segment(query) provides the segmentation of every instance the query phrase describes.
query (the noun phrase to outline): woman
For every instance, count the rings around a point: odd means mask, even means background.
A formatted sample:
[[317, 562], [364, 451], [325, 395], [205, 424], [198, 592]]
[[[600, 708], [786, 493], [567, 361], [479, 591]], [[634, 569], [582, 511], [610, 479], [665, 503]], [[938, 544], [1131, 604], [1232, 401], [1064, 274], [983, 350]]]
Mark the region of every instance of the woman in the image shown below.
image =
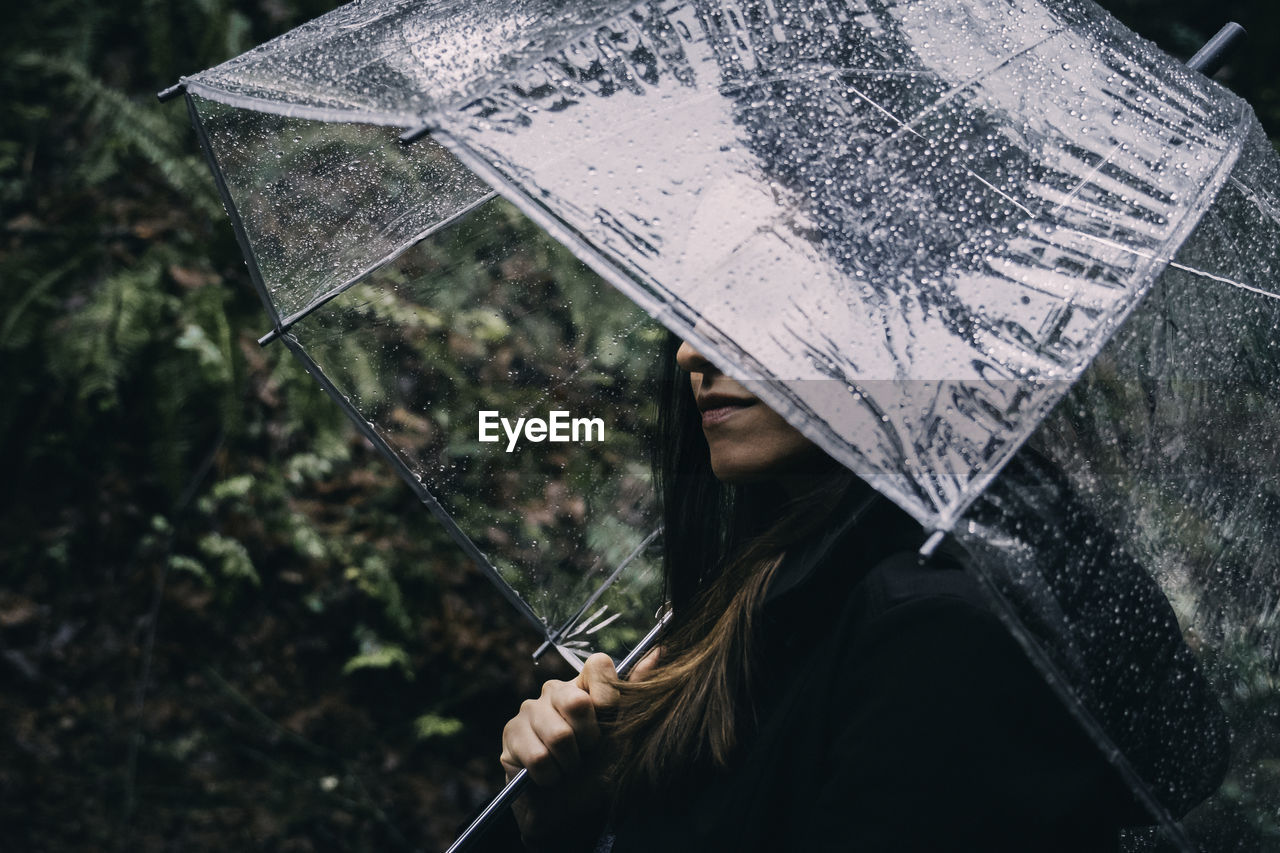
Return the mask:
[[[574, 682], [547, 681], [540, 698], [526, 702], [504, 730], [501, 762], [509, 777], [527, 767], [534, 783], [514, 809], [523, 846], [530, 851], [835, 850], [878, 851], [1101, 851], [1117, 849], [1119, 826], [1150, 821], [1093, 743], [1057, 701], [947, 549], [926, 562], [916, 555], [926, 535], [919, 525], [820, 451], [780, 417], [685, 343], [668, 350], [688, 380], [672, 384], [661, 409], [655, 468], [663, 501], [666, 582], [675, 617], [660, 646], [621, 684], [607, 655], [594, 655]], [[513, 834], [493, 847], [518, 850]]]

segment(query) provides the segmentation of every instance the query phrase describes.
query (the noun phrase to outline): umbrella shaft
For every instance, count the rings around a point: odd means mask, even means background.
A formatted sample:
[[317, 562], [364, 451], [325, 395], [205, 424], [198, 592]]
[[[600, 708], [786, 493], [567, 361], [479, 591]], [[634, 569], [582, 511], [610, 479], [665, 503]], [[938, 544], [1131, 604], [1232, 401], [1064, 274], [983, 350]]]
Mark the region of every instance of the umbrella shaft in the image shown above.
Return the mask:
[[1211, 77], [1221, 66], [1227, 55], [1247, 35], [1244, 29], [1239, 23], [1231, 22], [1225, 25], [1186, 63], [1188, 67]]
[[522, 768], [491, 801], [481, 813], [464, 831], [448, 849], [447, 853], [458, 853], [463, 850], [475, 839], [479, 838], [492, 819], [510, 805], [523, 791], [528, 782], [528, 770]]

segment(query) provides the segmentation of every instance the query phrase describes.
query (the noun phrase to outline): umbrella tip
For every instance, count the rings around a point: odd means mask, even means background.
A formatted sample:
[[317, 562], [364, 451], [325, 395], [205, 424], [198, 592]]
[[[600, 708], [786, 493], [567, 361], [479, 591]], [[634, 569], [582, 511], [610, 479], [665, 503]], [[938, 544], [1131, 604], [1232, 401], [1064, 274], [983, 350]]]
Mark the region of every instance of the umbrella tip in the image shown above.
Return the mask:
[[919, 552], [920, 557], [929, 558], [946, 536], [946, 531], [942, 530], [935, 530], [920, 547]]
[[1190, 69], [1201, 72], [1206, 76], [1211, 76], [1221, 68], [1229, 53], [1238, 46], [1247, 34], [1243, 26], [1235, 22], [1228, 22], [1186, 63]]
[[419, 126], [405, 131], [400, 134], [399, 140], [402, 145], [408, 145], [419, 140], [429, 134], [432, 128], [431, 124], [424, 124]]
[[171, 100], [184, 93], [186, 88], [185, 82], [180, 82], [158, 92], [157, 95], [158, 100], [163, 103]]

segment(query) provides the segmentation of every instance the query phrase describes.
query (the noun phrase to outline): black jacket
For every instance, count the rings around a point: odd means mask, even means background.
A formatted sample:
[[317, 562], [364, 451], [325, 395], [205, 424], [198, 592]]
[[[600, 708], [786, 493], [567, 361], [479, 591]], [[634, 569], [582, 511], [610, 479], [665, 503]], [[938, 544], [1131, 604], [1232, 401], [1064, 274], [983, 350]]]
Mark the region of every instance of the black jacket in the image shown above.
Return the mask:
[[[683, 851], [894, 851], [1115, 851], [1120, 826], [1152, 822], [1075, 719], [1070, 716], [995, 615], [972, 578], [944, 553], [924, 562], [916, 554], [924, 535], [918, 525], [884, 499], [875, 498], [843, 524], [788, 554], [767, 594], [758, 649], [760, 667], [753, 692], [755, 721], [732, 768], [675, 781], [665, 795], [625, 805], [614, 829], [613, 853], [679, 853]], [[509, 826], [490, 842], [489, 849], [520, 849]]]

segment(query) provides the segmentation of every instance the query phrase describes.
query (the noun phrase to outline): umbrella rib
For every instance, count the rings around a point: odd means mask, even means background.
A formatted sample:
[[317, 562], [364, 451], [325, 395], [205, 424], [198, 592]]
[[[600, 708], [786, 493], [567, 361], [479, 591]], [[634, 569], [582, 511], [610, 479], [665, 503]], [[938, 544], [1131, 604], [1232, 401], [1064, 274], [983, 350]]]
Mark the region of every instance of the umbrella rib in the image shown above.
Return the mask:
[[190, 90], [184, 90], [186, 103], [190, 119], [196, 132], [197, 139], [210, 167], [214, 181], [231, 223], [233, 232], [245, 260], [251, 283], [257, 292], [271, 321], [278, 326], [280, 319], [260, 270], [257, 259], [237, 206], [225, 178], [205, 126]]
[[1275, 293], [1246, 283], [1240, 282], [1205, 271], [1187, 266], [1171, 260], [1168, 265], [1193, 274], [1202, 276], [1271, 298], [1280, 299], [1280, 294]]
[[[417, 120], [418, 114], [391, 113], [381, 110], [366, 109], [358, 103], [343, 103], [333, 96], [323, 104], [298, 102], [297, 96], [305, 98], [311, 95], [310, 91], [279, 86], [272, 90], [262, 86], [253, 92], [241, 89], [233, 90], [193, 77], [183, 81], [187, 91], [201, 98], [232, 107], [292, 118], [323, 122], [353, 122], [397, 128], [409, 126]], [[289, 101], [286, 96], [294, 96], [295, 100]]]
[[965, 90], [1003, 68], [1015, 60], [1035, 50], [1064, 32], [1063, 28], [1050, 33], [1039, 41], [1022, 49], [1008, 55], [996, 64], [977, 73], [960, 85], [955, 86], [903, 125], [906, 129], [914, 131], [914, 125], [934, 112], [944, 104], [952, 100]]
[[778, 82], [811, 81], [824, 76], [831, 75], [836, 77], [878, 75], [906, 77], [921, 77], [925, 72], [907, 69], [857, 67], [826, 64], [813, 66], [796, 72], [764, 74], [753, 77], [742, 76], [723, 81], [717, 89], [718, 94], [724, 96], [742, 92], [749, 89]]
[[302, 362], [304, 367], [328, 395], [347, 415], [357, 429], [387, 461], [442, 524], [455, 543], [495, 582], [503, 596], [534, 625], [543, 637], [547, 637], [547, 626], [513, 588], [502, 579], [501, 574], [474, 542], [459, 526], [450, 514], [409, 468], [405, 462], [386, 442], [375, 428], [355, 407], [292, 335], [284, 335], [283, 340], [287, 348]]
[[1280, 208], [1269, 200], [1261, 197], [1254, 188], [1247, 185], [1234, 176], [1228, 180], [1234, 187], [1268, 217], [1280, 223]]
[[577, 620], [590, 608], [617, 579], [620, 575], [662, 532], [663, 528], [659, 527], [645, 537], [579, 608], [577, 612], [565, 622], [562, 627], [550, 635], [547, 641], [532, 654], [535, 660], [551, 645], [559, 642], [574, 625]]
[[621, 611], [617, 611], [609, 617], [587, 630], [585, 633], [589, 635], [597, 632], [610, 624], [622, 615]]
[[491, 190], [480, 197], [442, 220], [435, 223], [404, 243], [401, 247], [383, 257], [329, 291], [323, 294], [301, 309], [280, 321], [280, 325], [258, 339], [259, 345], [264, 346], [272, 342], [286, 333], [297, 323], [362, 281], [378, 269], [396, 259], [436, 232], [451, 225], [497, 195], [495, 191]]
[[[1059, 29], [1035, 43], [1011, 54], [992, 67], [985, 69], [960, 85], [954, 88], [909, 120], [903, 120], [851, 85], [849, 89], [894, 121], [903, 129], [928, 142], [928, 138], [916, 130], [913, 126], [974, 84], [1060, 35], [1066, 30]], [[961, 166], [963, 171], [1029, 216], [1038, 218], [1036, 213], [1024, 204], [967, 167]], [[1063, 203], [1053, 212], [1056, 213], [1080, 191], [1096, 173], [1108, 163], [1120, 147], [1118, 143], [1116, 148], [1077, 186]]]
[[1103, 741], [1107, 759], [1139, 801], [1159, 822], [1160, 826], [1186, 851], [1198, 849], [1190, 845], [1182, 825], [1172, 819], [1164, 805], [1155, 798], [1128, 758], [1114, 743], [1113, 739], [1095, 715], [1084, 703], [1061, 668], [1034, 639], [1034, 634], [1017, 614], [1017, 610], [1000, 588], [995, 578], [986, 570], [980, 569], [966, 573], [976, 580], [981, 593], [993, 606], [993, 612], [1067, 710], [1095, 742]]
[[1068, 194], [1066, 198], [1050, 211], [1050, 216], [1055, 216], [1067, 206], [1078, 194], [1084, 187], [1088, 185], [1097, 174], [1111, 162], [1115, 155], [1123, 146], [1124, 142], [1117, 142], [1106, 156], [1086, 175], [1080, 181]]
[[1240, 288], [1254, 293], [1276, 299], [1280, 299], [1280, 294], [1209, 272], [1191, 267], [1153, 253], [1149, 253], [1118, 242], [1077, 230], [1077, 235], [1113, 248], [1128, 252], [1150, 260], [1164, 260], [1168, 265], [1181, 270]]
[[[898, 124], [900, 128], [927, 142], [930, 141], [927, 137], [917, 131], [906, 122], [885, 108], [854, 86], [848, 85], [849, 90]], [[984, 185], [1031, 217], [1035, 217], [1036, 213], [1019, 201], [967, 167], [962, 166], [961, 169], [973, 178]]]
[[569, 634], [563, 639], [570, 639], [581, 633], [596, 620], [608, 611], [608, 606], [604, 605], [581, 623]]

